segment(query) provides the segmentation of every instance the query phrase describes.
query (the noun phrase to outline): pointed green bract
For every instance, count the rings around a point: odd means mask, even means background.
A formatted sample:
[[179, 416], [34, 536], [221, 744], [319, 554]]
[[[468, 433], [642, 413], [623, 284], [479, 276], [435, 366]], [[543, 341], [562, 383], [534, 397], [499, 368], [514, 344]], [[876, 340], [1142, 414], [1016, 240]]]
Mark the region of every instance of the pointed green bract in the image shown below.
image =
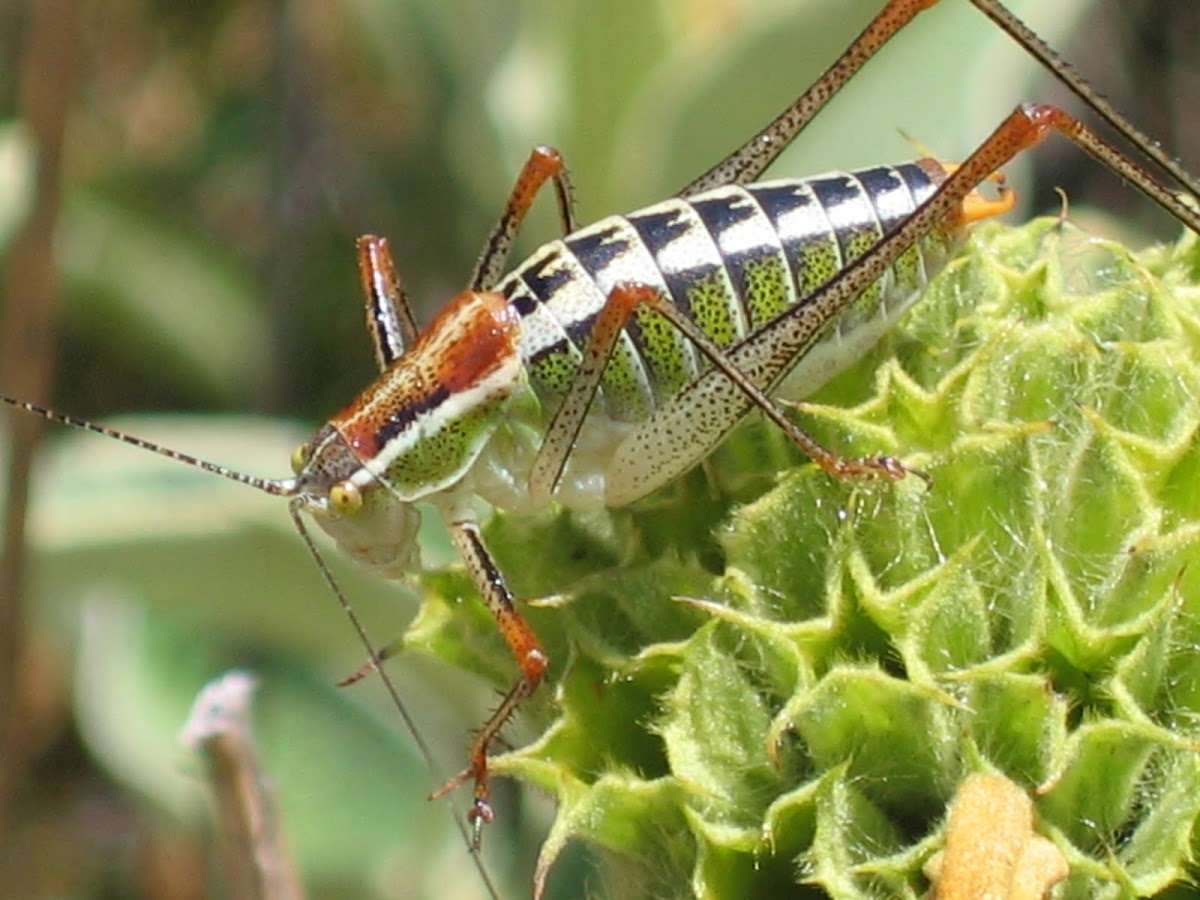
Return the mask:
[[[1151, 895], [1184, 880], [1200, 799], [1200, 671], [1196, 599], [1200, 593], [1200, 291], [1194, 282], [1200, 259], [1195, 239], [1137, 255], [1046, 219], [1018, 229], [982, 228], [880, 349], [822, 391], [801, 415], [824, 443], [847, 455], [895, 454], [933, 481], [836, 482], [792, 454], [779, 436], [758, 422], [742, 428], [708, 466], [626, 510], [603, 516], [496, 517], [487, 535], [516, 591], [557, 601], [529, 613], [551, 652], [553, 689], [538, 696], [518, 730], [543, 735], [492, 765], [558, 796], [560, 809], [541, 861], [545, 869], [569, 840], [602, 848], [621, 890], [649, 896], [769, 896], [794, 883], [836, 898], [920, 896], [929, 886], [920, 868], [938, 847], [946, 805], [965, 775], [984, 768], [1001, 772], [1034, 796], [1038, 830], [1056, 842], [1072, 866], [1061, 897]], [[505, 686], [512, 668], [487, 619], [446, 615], [466, 590], [459, 580], [433, 575], [423, 615], [408, 642], [432, 646]]]

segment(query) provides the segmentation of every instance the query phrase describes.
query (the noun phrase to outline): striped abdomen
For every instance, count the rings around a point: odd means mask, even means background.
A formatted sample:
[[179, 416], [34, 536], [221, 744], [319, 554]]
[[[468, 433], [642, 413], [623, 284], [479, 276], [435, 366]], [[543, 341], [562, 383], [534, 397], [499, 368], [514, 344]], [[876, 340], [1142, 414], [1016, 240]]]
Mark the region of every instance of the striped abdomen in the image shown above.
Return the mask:
[[[868, 250], [933, 192], [945, 175], [940, 163], [924, 160], [915, 163], [791, 180], [719, 188], [685, 199], [672, 199], [625, 216], [612, 216], [542, 247], [497, 286], [523, 317], [521, 351], [533, 390], [543, 397], [562, 393], [572, 381], [593, 322], [609, 291], [623, 282], [658, 286], [719, 345], [731, 346], [809, 295], [851, 261]], [[899, 315], [946, 258], [950, 236], [938, 232], [907, 251], [882, 281], [854, 301], [825, 331], [790, 376], [784, 392], [802, 396], [864, 351]], [[639, 309], [622, 334], [601, 385], [601, 407], [613, 421], [640, 422], [709, 366], [697, 350], [655, 313]]]

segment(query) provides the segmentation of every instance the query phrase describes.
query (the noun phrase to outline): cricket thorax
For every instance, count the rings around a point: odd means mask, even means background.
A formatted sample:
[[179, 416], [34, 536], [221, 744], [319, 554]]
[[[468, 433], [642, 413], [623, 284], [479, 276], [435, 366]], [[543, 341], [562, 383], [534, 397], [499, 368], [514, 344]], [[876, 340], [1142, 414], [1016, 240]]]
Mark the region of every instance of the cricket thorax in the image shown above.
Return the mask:
[[431, 496], [457, 483], [471, 466], [502, 417], [510, 397], [524, 384], [518, 349], [520, 317], [499, 294], [466, 292], [454, 299], [404, 355], [396, 360], [357, 400], [329, 421], [362, 467], [351, 479], [363, 490], [377, 482], [385, 485], [399, 499], [411, 501]]

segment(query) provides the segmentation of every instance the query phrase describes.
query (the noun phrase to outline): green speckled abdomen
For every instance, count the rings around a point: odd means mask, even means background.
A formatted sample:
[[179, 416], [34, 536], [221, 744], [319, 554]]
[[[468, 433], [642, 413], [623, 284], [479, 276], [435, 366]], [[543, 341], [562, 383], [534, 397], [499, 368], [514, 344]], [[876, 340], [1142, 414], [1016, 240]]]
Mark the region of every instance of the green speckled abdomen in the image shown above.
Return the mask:
[[[934, 192], [945, 176], [941, 163], [925, 161], [808, 178], [721, 187], [684, 199], [672, 199], [628, 215], [609, 217], [541, 248], [497, 286], [522, 316], [522, 354], [533, 390], [543, 399], [564, 393], [577, 374], [581, 353], [607, 295], [619, 284], [643, 284], [659, 288], [720, 346], [731, 347], [792, 306], [804, 303], [819, 287], [868, 250]], [[883, 278], [853, 302], [772, 385], [783, 396], [804, 396], [862, 353], [894, 322], [945, 260], [953, 235], [940, 231], [906, 251]], [[709, 367], [700, 352], [654, 311], [637, 309], [619, 339], [600, 386], [600, 409], [615, 422], [641, 422]]]

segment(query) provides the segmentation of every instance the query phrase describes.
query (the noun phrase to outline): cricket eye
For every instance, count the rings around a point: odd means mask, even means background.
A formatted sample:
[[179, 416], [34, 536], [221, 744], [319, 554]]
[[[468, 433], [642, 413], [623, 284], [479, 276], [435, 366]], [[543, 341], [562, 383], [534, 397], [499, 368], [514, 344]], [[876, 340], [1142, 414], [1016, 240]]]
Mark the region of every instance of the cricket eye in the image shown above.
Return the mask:
[[328, 495], [329, 505], [333, 512], [342, 515], [353, 515], [361, 509], [363, 501], [362, 495], [358, 487], [347, 480], [331, 487]]
[[296, 447], [291, 455], [290, 464], [293, 473], [297, 475], [301, 473], [308, 462], [310, 457], [310, 446], [307, 442]]

